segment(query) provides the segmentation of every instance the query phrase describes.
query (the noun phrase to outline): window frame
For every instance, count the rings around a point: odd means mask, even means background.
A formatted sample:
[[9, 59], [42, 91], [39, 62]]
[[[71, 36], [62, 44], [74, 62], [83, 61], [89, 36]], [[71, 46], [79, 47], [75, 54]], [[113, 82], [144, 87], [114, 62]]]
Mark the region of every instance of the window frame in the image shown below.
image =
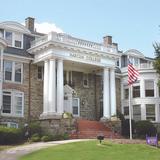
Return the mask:
[[[136, 104], [131, 106], [133, 107], [132, 108], [133, 120], [138, 121], [142, 120], [141, 105], [142, 104]], [[136, 106], [137, 108], [137, 105], [140, 109], [140, 113], [139, 111], [140, 114], [140, 120], [135, 120], [134, 117], [134, 108]], [[138, 115], [139, 117], [139, 114], [136, 114], [135, 116], [137, 116]]]
[[[16, 32], [8, 30], [4, 30], [4, 37], [6, 41], [6, 33], [8, 32], [12, 33], [12, 37], [11, 44], [8, 45], [8, 46], [20, 49], [23, 49], [23, 34], [21, 33]], [[19, 41], [21, 42], [21, 47], [17, 47], [15, 44], [16, 38], [15, 38], [17, 33], [18, 34], [21, 36], [21, 40], [16, 40]]]
[[[140, 87], [140, 85], [133, 85], [132, 92], [132, 97], [135, 98], [140, 98], [141, 94]], [[138, 89], [134, 90], [135, 88], [133, 87], [139, 87], [139, 95], [138, 96], [134, 96], [136, 95], [134, 94], [138, 92]]]
[[[156, 105], [154, 104], [147, 104], [145, 105], [146, 111], [146, 120], [148, 120], [152, 122], [155, 122], [156, 120]], [[153, 105], [154, 107], [154, 120], [148, 119], [147, 118], [147, 105]], [[152, 115], [149, 115], [150, 118], [153, 118]]]
[[[3, 69], [4, 76], [3, 80], [6, 82], [12, 82], [20, 84], [24, 83], [23, 82], [23, 63], [19, 62], [17, 62], [9, 60], [4, 60]], [[5, 77], [6, 73], [5, 74], [6, 71], [5, 66], [5, 62], [11, 62], [12, 64], [12, 73], [11, 80], [6, 80], [6, 75]], [[15, 70], [16, 72], [15, 68], [16, 64], [17, 63], [21, 65], [21, 81], [20, 82], [16, 81], [15, 82], [16, 75]]]
[[[44, 67], [42, 66], [37, 66], [37, 79], [41, 81], [42, 80], [44, 80]], [[39, 68], [41, 68], [41, 78], [39, 78]]]
[[[155, 97], [155, 81], [152, 79], [148, 79], [144, 81], [144, 83], [145, 89], [144, 87], [145, 91], [145, 97]], [[146, 95], [146, 91], [149, 91], [148, 89], [146, 90], [146, 81], [152, 81], [153, 82], [153, 96], [148, 96]], [[151, 91], [152, 91], [151, 89], [150, 92]]]
[[[3, 116], [7, 116], [20, 117], [24, 117], [24, 92], [23, 92], [16, 90], [12, 91], [14, 90], [3, 90], [3, 95], [5, 91], [6, 92], [10, 92], [11, 98], [11, 113], [3, 113], [3, 109], [1, 112]], [[16, 99], [15, 101], [16, 94], [21, 94], [22, 102], [22, 113], [20, 114], [16, 114], [16, 109], [15, 105]]]

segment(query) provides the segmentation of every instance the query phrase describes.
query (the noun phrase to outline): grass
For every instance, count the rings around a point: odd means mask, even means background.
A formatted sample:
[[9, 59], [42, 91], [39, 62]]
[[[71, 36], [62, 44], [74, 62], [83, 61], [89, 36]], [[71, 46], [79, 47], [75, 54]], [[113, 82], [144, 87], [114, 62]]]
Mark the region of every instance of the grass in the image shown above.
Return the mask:
[[31, 153], [20, 158], [20, 160], [136, 160], [159, 160], [160, 158], [160, 149], [158, 149], [154, 147], [148, 146], [144, 144], [118, 144], [107, 142], [103, 142], [102, 146], [96, 141], [88, 141], [86, 142], [79, 142], [61, 145], [53, 147], [48, 148]]

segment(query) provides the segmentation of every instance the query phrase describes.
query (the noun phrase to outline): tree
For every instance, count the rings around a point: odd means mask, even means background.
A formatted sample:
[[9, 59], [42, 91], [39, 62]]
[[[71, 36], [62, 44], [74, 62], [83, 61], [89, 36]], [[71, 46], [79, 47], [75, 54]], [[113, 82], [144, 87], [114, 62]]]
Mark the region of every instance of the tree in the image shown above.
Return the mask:
[[[160, 75], [160, 43], [155, 42], [157, 43], [153, 44], [153, 45], [155, 52], [155, 57], [156, 55], [155, 60], [153, 64], [153, 65], [158, 74]], [[160, 80], [159, 80], [157, 85], [160, 87]]]

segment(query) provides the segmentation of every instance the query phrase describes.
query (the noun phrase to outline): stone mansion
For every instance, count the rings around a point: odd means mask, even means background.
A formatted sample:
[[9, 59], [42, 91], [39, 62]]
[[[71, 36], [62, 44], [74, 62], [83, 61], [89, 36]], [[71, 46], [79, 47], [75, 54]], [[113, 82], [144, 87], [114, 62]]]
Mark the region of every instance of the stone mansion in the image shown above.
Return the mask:
[[139, 71], [140, 75], [138, 81], [133, 85], [132, 100], [132, 116], [134, 120], [149, 120], [156, 123], [160, 122], [160, 90], [157, 85], [158, 76], [152, 65], [154, 60], [145, 56], [137, 50], [132, 49], [125, 52], [119, 51], [117, 43], [112, 43], [112, 36], [105, 36], [102, 43], [98, 43], [73, 37], [67, 34], [63, 33], [50, 32], [49, 34], [45, 34], [36, 32], [34, 26], [34, 18], [28, 17], [25, 21], [25, 25], [11, 21], [0, 22], [0, 53], [1, 57], [0, 88], [0, 123], [12, 127], [16, 127], [31, 120], [38, 120], [42, 121], [56, 119], [61, 119], [63, 112], [70, 112], [75, 118], [79, 118], [98, 121], [103, 117], [109, 119], [117, 114], [118, 111], [123, 113], [127, 119], [129, 112], [128, 101], [127, 68], [127, 61], [130, 60]]

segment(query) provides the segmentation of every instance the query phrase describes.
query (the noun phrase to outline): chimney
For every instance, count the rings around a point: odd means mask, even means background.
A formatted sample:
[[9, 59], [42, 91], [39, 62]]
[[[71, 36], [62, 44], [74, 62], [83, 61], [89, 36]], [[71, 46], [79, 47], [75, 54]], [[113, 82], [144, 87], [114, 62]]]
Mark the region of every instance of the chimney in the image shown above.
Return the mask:
[[107, 36], [103, 37], [103, 42], [105, 47], [110, 46], [108, 45], [112, 45], [112, 36]]
[[112, 43], [113, 47], [116, 47], [114, 48], [118, 49], [118, 43]]
[[25, 20], [25, 25], [27, 29], [28, 29], [32, 32], [34, 32], [34, 21], [35, 19], [31, 17], [27, 17]]

